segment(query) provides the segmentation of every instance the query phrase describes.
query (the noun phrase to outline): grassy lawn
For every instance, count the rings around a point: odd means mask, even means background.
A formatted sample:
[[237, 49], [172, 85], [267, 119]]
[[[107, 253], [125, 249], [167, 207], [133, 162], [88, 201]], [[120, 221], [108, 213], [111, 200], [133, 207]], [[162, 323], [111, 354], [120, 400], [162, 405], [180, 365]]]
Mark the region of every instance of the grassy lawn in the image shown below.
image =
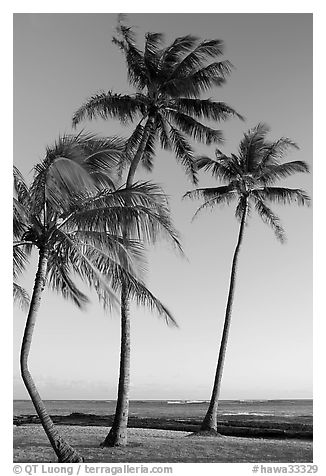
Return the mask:
[[[102, 462], [112, 463], [169, 462], [173, 463], [186, 462], [312, 462], [312, 441], [297, 440], [291, 439], [283, 440], [233, 437], [209, 438], [188, 436], [187, 432], [145, 429], [129, 429], [129, 445], [124, 448], [99, 448], [100, 443], [106, 435], [109, 428], [99, 427], [59, 426], [60, 431], [74, 447], [78, 448], [86, 461], [95, 463]], [[56, 462], [56, 458], [40, 425], [27, 425], [14, 428], [14, 462]]]

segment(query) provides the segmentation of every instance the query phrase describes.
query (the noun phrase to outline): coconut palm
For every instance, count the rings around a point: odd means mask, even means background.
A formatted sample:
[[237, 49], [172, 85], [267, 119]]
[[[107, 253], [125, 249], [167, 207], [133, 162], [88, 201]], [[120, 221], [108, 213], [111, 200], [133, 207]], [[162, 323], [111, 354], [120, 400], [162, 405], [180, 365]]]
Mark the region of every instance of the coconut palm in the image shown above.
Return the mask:
[[128, 238], [128, 232], [134, 236], [136, 229], [141, 229], [142, 235], [155, 236], [162, 230], [177, 240], [169, 221], [165, 205], [165, 197], [159, 188], [150, 184], [137, 184], [127, 190], [115, 190], [109, 172], [114, 165], [121, 150], [121, 141], [117, 139], [99, 139], [93, 136], [63, 136], [52, 148], [48, 148], [45, 159], [35, 166], [34, 180], [28, 187], [18, 169], [14, 168], [14, 270], [21, 272], [33, 247], [38, 250], [38, 265], [22, 343], [20, 361], [22, 378], [48, 438], [60, 462], [82, 462], [82, 457], [62, 438], [48, 414], [28, 368], [28, 361], [34, 328], [43, 290], [46, 284], [64, 297], [73, 301], [78, 307], [82, 307], [89, 299], [77, 286], [74, 277], [78, 277], [94, 288], [105, 307], [118, 303], [116, 293], [120, 291], [122, 279], [126, 283], [130, 296], [142, 304], [149, 304], [170, 322], [175, 322], [167, 309], [148, 291], [139, 275], [143, 261], [143, 246], [138, 240]]
[[126, 60], [129, 84], [137, 90], [134, 94], [118, 94], [111, 91], [98, 93], [88, 99], [75, 113], [73, 117], [74, 127], [86, 118], [91, 120], [97, 117], [105, 119], [116, 118], [125, 124], [137, 122], [136, 127], [128, 142], [127, 151], [128, 160], [122, 160], [121, 167], [128, 167], [127, 187], [133, 183], [135, 173], [140, 162], [148, 169], [152, 170], [156, 139], [159, 139], [161, 147], [166, 150], [173, 150], [176, 157], [181, 162], [190, 178], [196, 183], [196, 174], [193, 150], [186, 137], [208, 144], [217, 143], [222, 140], [222, 131], [205, 126], [200, 120], [221, 121], [233, 116], [241, 117], [234, 109], [223, 102], [219, 102], [208, 99], [200, 99], [200, 95], [213, 87], [222, 86], [233, 68], [228, 60], [216, 61], [223, 53], [224, 46], [223, 41], [217, 39], [201, 41], [197, 37], [190, 35], [176, 38], [172, 44], [164, 48], [164, 35], [160, 33], [146, 33], [144, 51], [137, 48], [135, 35], [131, 28], [123, 24], [123, 16], [120, 16], [117, 29], [117, 36], [112, 40], [122, 51]]
[[[196, 169], [194, 165], [194, 153], [188, 138], [208, 144], [221, 142], [223, 133], [204, 124], [200, 120], [221, 121], [233, 116], [241, 117], [233, 108], [222, 102], [217, 102], [210, 99], [200, 99], [200, 95], [215, 86], [223, 85], [232, 68], [230, 61], [215, 61], [222, 55], [224, 46], [222, 40], [208, 40], [202, 41], [191, 35], [177, 38], [170, 46], [164, 48], [164, 35], [160, 33], [147, 33], [143, 52], [137, 47], [135, 35], [131, 28], [125, 25], [123, 16], [120, 16], [117, 29], [117, 35], [112, 41], [121, 49], [126, 59], [129, 84], [136, 89], [134, 94], [117, 94], [110, 91], [96, 94], [77, 110], [73, 117], [73, 127], [86, 118], [91, 120], [98, 117], [103, 119], [116, 118], [125, 124], [138, 122], [126, 145], [126, 149], [119, 166], [120, 175], [127, 168], [126, 187], [131, 187], [134, 181], [136, 171], [140, 162], [148, 170], [152, 170], [156, 142], [159, 141], [162, 148], [166, 150], [172, 150], [193, 182], [197, 183]], [[113, 426], [102, 446], [118, 446], [127, 444], [128, 396], [129, 384], [123, 375], [129, 375], [130, 335], [129, 301], [126, 297], [127, 291], [123, 286], [121, 298], [121, 355], [117, 407]]]
[[282, 162], [287, 151], [292, 148], [298, 148], [294, 142], [287, 138], [281, 138], [275, 142], [265, 139], [269, 129], [265, 124], [260, 124], [246, 133], [241, 142], [237, 154], [225, 155], [220, 150], [216, 150], [216, 160], [205, 157], [200, 157], [197, 162], [198, 168], [208, 171], [224, 185], [210, 188], [200, 188], [189, 192], [184, 196], [192, 198], [203, 198], [204, 202], [195, 214], [204, 209], [230, 203], [236, 201], [236, 216], [240, 222], [238, 238], [233, 257], [223, 330], [220, 347], [216, 372], [210, 403], [201, 427], [202, 433], [217, 434], [217, 415], [219, 395], [225, 357], [230, 327], [238, 264], [238, 258], [243, 239], [245, 227], [251, 210], [255, 210], [264, 222], [271, 226], [277, 237], [283, 243], [285, 239], [285, 234], [278, 218], [268, 205], [268, 201], [280, 204], [289, 204], [308, 205], [310, 200], [304, 190], [273, 186], [276, 181], [299, 172], [308, 172], [308, 165], [303, 161]]

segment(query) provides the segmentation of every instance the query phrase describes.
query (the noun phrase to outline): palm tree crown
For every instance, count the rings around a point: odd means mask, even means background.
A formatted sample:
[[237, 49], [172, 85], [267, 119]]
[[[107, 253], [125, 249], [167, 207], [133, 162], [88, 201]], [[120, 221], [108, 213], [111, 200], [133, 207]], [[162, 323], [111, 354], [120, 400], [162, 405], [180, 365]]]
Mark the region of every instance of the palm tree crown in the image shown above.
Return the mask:
[[290, 148], [299, 148], [294, 142], [287, 138], [283, 137], [273, 142], [266, 139], [269, 129], [267, 125], [260, 123], [254, 128], [245, 133], [238, 150], [238, 154], [225, 155], [218, 148], [215, 153], [216, 161], [205, 156], [197, 158], [197, 165], [199, 169], [203, 169], [211, 172], [212, 176], [221, 181], [224, 185], [218, 187], [202, 188], [188, 192], [185, 196], [191, 198], [203, 198], [204, 202], [195, 214], [206, 208], [237, 200], [236, 215], [240, 220], [245, 209], [250, 210], [255, 209], [263, 221], [272, 227], [277, 237], [282, 243], [285, 239], [285, 234], [278, 218], [265, 202], [271, 202], [283, 204], [295, 202], [299, 205], [309, 205], [310, 199], [304, 190], [273, 186], [276, 181], [299, 172], [309, 172], [309, 168], [306, 162], [302, 161], [281, 162], [285, 154]]
[[[121, 287], [122, 279], [128, 283], [129, 292], [139, 303], [148, 305], [165, 317], [168, 322], [174, 323], [173, 317], [160, 301], [151, 294], [142, 282], [142, 275], [145, 268], [144, 251], [144, 242], [152, 242], [163, 233], [180, 248], [178, 237], [169, 219], [169, 212], [165, 196], [159, 187], [150, 183], [137, 183], [129, 189], [116, 189], [110, 171], [115, 168], [124, 143], [118, 138], [103, 139], [88, 135], [62, 136], [47, 152], [44, 160], [35, 166], [35, 174], [31, 185], [27, 186], [19, 170], [14, 166], [14, 277], [18, 278], [25, 268], [32, 248], [47, 249], [48, 256], [48, 285], [81, 308], [89, 299], [77, 286], [75, 277], [79, 277], [90, 286], [94, 287], [102, 303], [107, 306], [117, 302], [116, 293]], [[27, 304], [24, 290], [16, 283], [13, 290], [18, 302]]]
[[133, 94], [122, 95], [111, 92], [101, 92], [88, 99], [76, 112], [73, 117], [74, 127], [85, 118], [92, 119], [99, 116], [104, 119], [117, 118], [124, 123], [139, 121], [137, 126], [128, 143], [127, 152], [130, 162], [133, 158], [145, 131], [147, 132], [142, 162], [146, 168], [152, 169], [155, 143], [158, 138], [162, 148], [168, 150], [173, 150], [177, 158], [181, 162], [192, 179], [196, 184], [196, 171], [194, 165], [194, 156], [192, 148], [188, 142], [186, 136], [207, 144], [221, 142], [222, 132], [204, 125], [200, 120], [224, 120], [231, 116], [241, 117], [233, 108], [222, 102], [216, 102], [210, 99], [199, 99], [200, 95], [213, 87], [224, 84], [233, 67], [228, 60], [208, 62], [215, 60], [223, 54], [223, 42], [219, 40], [209, 40], [201, 41], [196, 37], [189, 35], [177, 38], [170, 46], [164, 48], [164, 35], [160, 33], [147, 33], [143, 52], [137, 47], [135, 36], [131, 28], [118, 21], [117, 36], [112, 40], [124, 53], [127, 65], [129, 82], [137, 91]]
[[[14, 276], [20, 274], [24, 269], [33, 248], [46, 249], [49, 254], [48, 269], [49, 285], [61, 293], [66, 298], [70, 298], [80, 307], [87, 301], [87, 297], [77, 288], [72, 278], [73, 273], [88, 279], [89, 283], [94, 279], [98, 284], [100, 279], [112, 298], [113, 294], [92, 262], [90, 250], [83, 243], [82, 239], [92, 241], [98, 253], [104, 247], [104, 241], [108, 246], [108, 239], [104, 240], [105, 229], [95, 231], [77, 221], [81, 211], [91, 207], [92, 200], [100, 190], [99, 185], [113, 186], [109, 171], [116, 164], [118, 154], [122, 152], [123, 144], [121, 140], [109, 139], [105, 141], [94, 136], [81, 135], [75, 136], [63, 136], [51, 147], [47, 148], [45, 159], [34, 167], [34, 176], [31, 186], [27, 185], [18, 169], [14, 166]], [[121, 252], [113, 240], [110, 244], [110, 254]], [[99, 164], [103, 167], [101, 172]]]

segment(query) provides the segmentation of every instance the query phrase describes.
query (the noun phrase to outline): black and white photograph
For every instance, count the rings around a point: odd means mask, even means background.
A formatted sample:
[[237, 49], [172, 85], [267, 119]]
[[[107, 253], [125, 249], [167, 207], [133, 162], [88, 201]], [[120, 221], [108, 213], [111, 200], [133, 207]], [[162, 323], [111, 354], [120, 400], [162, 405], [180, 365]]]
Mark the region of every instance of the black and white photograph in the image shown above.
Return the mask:
[[293, 472], [317, 473], [313, 450], [313, 13], [286, 12], [208, 13], [34, 13], [13, 12], [13, 224], [13, 461], [15, 474], [26, 474], [26, 463], [38, 465], [52, 463], [56, 473], [87, 474], [87, 463], [91, 469], [121, 467], [121, 473], [152, 472], [176, 475], [179, 463], [248, 463], [248, 471], [240, 474], [272, 472], [267, 468], [293, 466]]

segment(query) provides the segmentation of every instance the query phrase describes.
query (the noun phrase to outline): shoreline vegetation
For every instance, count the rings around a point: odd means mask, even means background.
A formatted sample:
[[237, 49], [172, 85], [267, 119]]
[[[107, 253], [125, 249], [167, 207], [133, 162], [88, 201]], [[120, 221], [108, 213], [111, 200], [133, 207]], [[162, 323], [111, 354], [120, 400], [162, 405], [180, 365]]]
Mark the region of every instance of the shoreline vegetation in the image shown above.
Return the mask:
[[[220, 415], [218, 419], [218, 431], [221, 435], [237, 437], [260, 438], [296, 439], [313, 440], [313, 425], [311, 416], [284, 416], [244, 415]], [[199, 430], [201, 422], [201, 418], [157, 418], [139, 417], [130, 415], [128, 424], [129, 428], [164, 430], [186, 432], [194, 432]], [[114, 415], [105, 416], [88, 413], [73, 412], [68, 415], [50, 415], [53, 422], [58, 425], [75, 426], [83, 426], [108, 427], [112, 426]], [[40, 424], [40, 421], [37, 415], [20, 415], [13, 418], [13, 424], [18, 427], [22, 426]]]

